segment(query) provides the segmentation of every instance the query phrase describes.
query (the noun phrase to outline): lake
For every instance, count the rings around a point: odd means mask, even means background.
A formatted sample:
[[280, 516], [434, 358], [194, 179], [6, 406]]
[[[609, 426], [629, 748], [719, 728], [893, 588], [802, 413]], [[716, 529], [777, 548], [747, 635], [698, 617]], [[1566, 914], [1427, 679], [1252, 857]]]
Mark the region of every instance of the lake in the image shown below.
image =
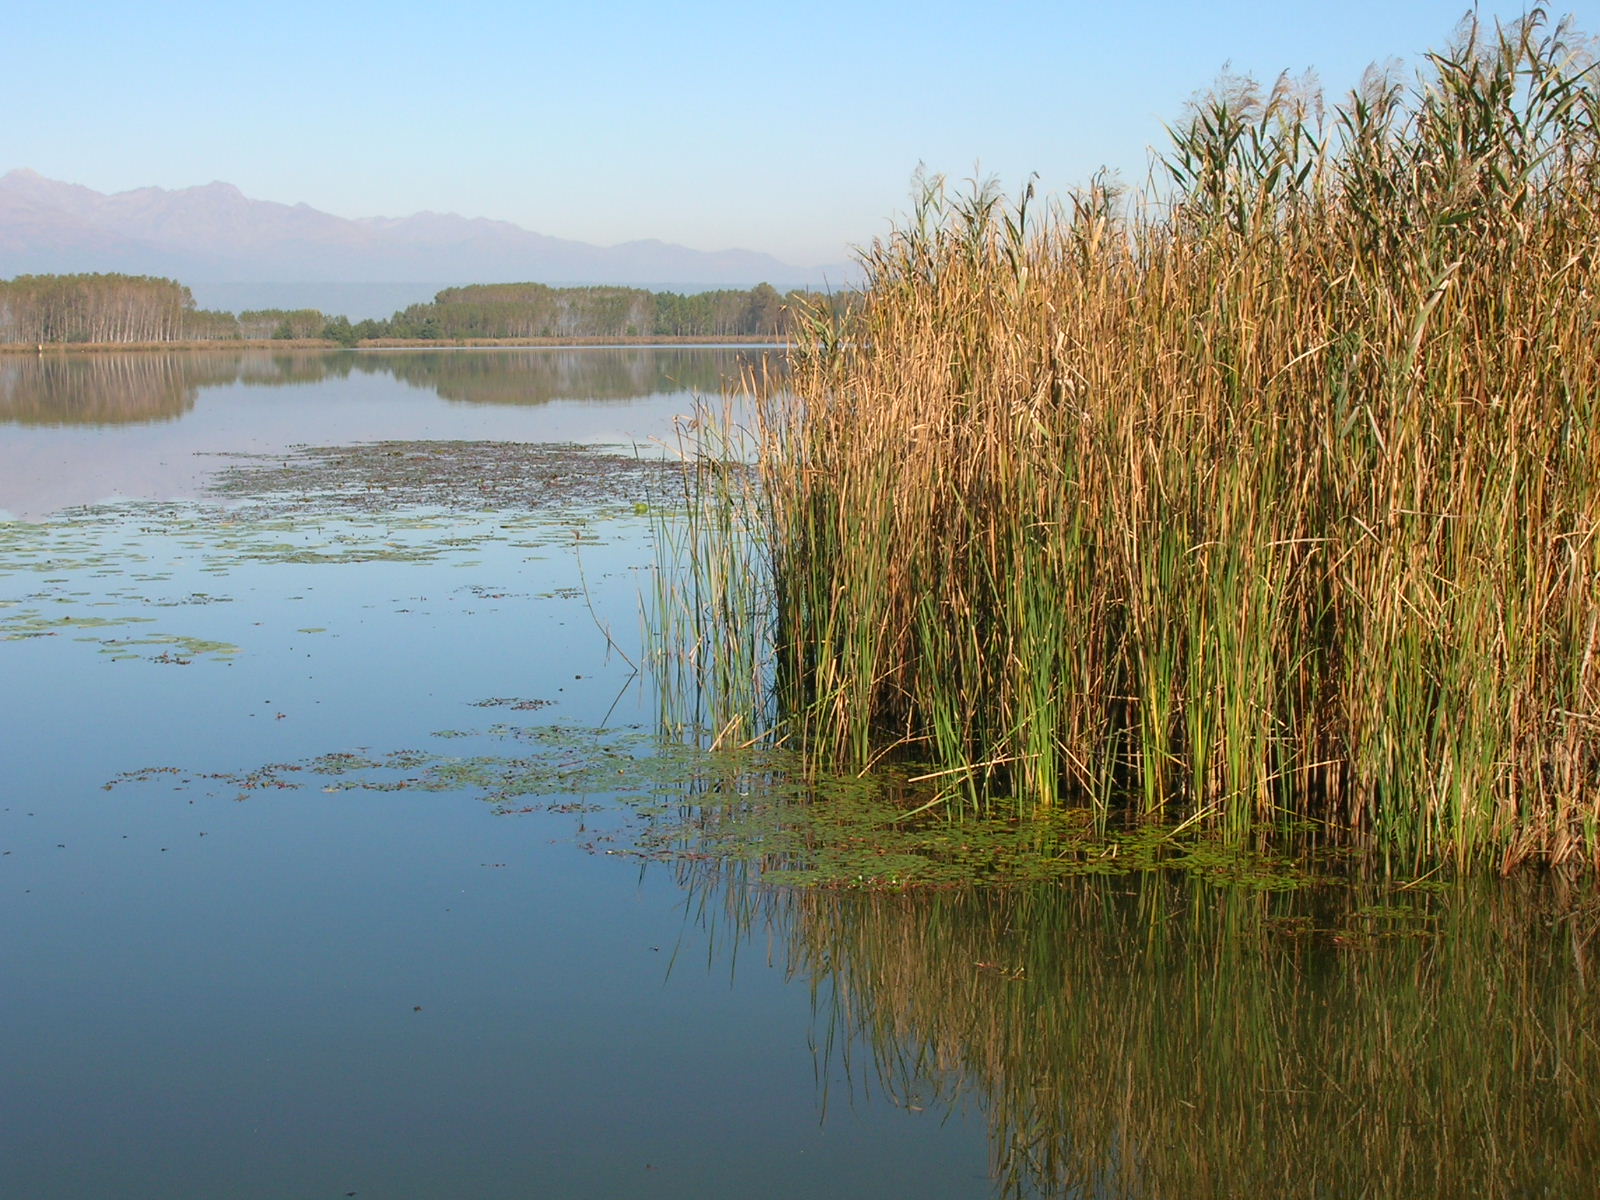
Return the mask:
[[0, 1074], [0, 1195], [23, 1197], [866, 1197], [1586, 1194], [1600, 1168], [1600, 903], [1592, 874], [1392, 882], [1362, 864], [1313, 882], [1176, 873], [1091, 874], [1045, 885], [803, 888], [761, 880], [774, 854], [697, 841], [711, 814], [759, 811], [766, 774], [676, 755], [656, 734], [663, 701], [643, 663], [659, 514], [671, 503], [674, 420], [761, 354], [746, 347], [0, 356]]

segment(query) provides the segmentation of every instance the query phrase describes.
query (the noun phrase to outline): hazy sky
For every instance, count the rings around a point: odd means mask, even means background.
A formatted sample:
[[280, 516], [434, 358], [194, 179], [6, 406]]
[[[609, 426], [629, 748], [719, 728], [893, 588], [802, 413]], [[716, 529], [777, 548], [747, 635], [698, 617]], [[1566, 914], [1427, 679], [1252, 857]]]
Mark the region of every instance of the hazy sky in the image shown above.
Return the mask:
[[[435, 2], [98, 3], [10, 0], [0, 33], [0, 171], [20, 166], [103, 190], [230, 181], [255, 198], [306, 203], [345, 216], [400, 215], [426, 209], [506, 219], [540, 232], [607, 244], [650, 236], [703, 249], [750, 247], [805, 265], [846, 259], [848, 245], [873, 239], [904, 206], [916, 164], [956, 177], [992, 173], [1011, 186], [1036, 171], [1046, 191], [1064, 191], [1106, 164], [1141, 182], [1164, 125], [1224, 66], [1265, 79], [1314, 67], [1331, 96], [1346, 91], [1373, 60], [1414, 57], [1443, 42], [1467, 8], [1463, 0], [1166, 3], [1044, 2], [805, 3]], [[1584, 32], [1600, 32], [1600, 0], [1569, 6]], [[1485, 4], [1484, 16], [1518, 17], [1521, 6]]]

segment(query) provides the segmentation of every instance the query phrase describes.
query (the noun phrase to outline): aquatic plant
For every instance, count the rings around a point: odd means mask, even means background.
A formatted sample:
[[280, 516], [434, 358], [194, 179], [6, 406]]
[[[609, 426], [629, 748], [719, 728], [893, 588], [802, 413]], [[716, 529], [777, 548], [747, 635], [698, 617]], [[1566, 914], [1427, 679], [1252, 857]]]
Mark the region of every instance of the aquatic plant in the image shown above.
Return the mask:
[[1298, 820], [1365, 837], [1404, 862], [1600, 859], [1599, 344], [1600, 300], [1592, 281], [1600, 244], [1600, 91], [1581, 39], [1539, 14], [1490, 30], [1471, 19], [1408, 88], [1378, 72], [1329, 113], [1315, 93], [1285, 77], [1269, 90], [1235, 79], [1194, 103], [1161, 163], [1166, 187], [1132, 199], [1101, 179], [1041, 213], [1030, 187], [1014, 203], [981, 182], [958, 194], [924, 178], [910, 219], [861, 255], [870, 284], [854, 311], [818, 310], [799, 342], [783, 387], [756, 387], [760, 437], [757, 497], [702, 490], [701, 529], [718, 522], [729, 538], [705, 547], [698, 567], [756, 580], [766, 606], [723, 606], [735, 623], [696, 632], [694, 644], [757, 646], [770, 630], [769, 692], [751, 703], [819, 764], [862, 769], [890, 754], [919, 757], [950, 803], [1027, 813], [1064, 804], [1090, 807], [1103, 825], [1121, 816], [1198, 824], [1239, 840]]
[[[656, 556], [655, 587], [645, 619], [651, 673], [660, 700], [662, 729], [667, 736], [716, 749], [768, 741], [776, 720], [771, 674], [773, 660], [771, 618], [773, 603], [771, 563], [760, 533], [765, 510], [752, 461], [759, 446], [730, 393], [718, 410], [702, 401], [695, 416], [679, 423], [676, 449], [681, 465], [677, 488], [659, 497], [652, 511]], [[766, 390], [767, 376], [762, 365], [745, 363], [741, 375], [743, 395]]]

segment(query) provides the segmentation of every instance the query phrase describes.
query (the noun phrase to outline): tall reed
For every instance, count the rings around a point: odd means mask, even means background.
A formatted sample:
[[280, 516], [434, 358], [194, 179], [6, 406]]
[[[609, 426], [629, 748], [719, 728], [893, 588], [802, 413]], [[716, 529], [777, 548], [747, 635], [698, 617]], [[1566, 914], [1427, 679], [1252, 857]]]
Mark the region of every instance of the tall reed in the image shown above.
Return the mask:
[[[664, 497], [654, 510], [652, 530], [656, 548], [655, 587], [645, 619], [651, 651], [647, 659], [659, 701], [661, 730], [670, 738], [710, 748], [724, 748], [767, 739], [775, 725], [771, 623], [773, 585], [764, 540], [757, 535], [765, 519], [753, 462], [758, 448], [732, 392], [718, 408], [700, 400], [695, 413], [679, 423], [675, 450], [681, 462], [680, 492]], [[744, 366], [738, 395], [774, 394], [767, 381], [769, 363]]]
[[1064, 803], [1211, 826], [1234, 837], [1305, 818], [1369, 836], [1403, 860], [1600, 860], [1599, 446], [1600, 302], [1593, 279], [1600, 245], [1600, 94], [1578, 38], [1536, 14], [1510, 27], [1466, 25], [1409, 89], [1378, 73], [1332, 112], [1287, 77], [1268, 90], [1237, 82], [1196, 103], [1162, 162], [1168, 189], [1131, 200], [1100, 179], [1041, 215], [1030, 190], [1014, 203], [982, 184], [958, 196], [927, 180], [909, 222], [862, 253], [870, 286], [848, 323], [819, 312], [794, 354], [792, 378], [761, 407], [761, 549], [773, 588], [777, 703], [816, 762], [859, 767], [898, 749], [929, 760], [953, 801], [1031, 809]]

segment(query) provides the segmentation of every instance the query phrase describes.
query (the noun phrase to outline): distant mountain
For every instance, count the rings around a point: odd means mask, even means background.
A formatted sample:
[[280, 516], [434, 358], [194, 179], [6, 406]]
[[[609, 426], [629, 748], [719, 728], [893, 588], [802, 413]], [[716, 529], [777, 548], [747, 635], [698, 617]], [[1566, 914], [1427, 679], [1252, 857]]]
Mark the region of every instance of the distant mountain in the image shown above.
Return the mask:
[[763, 280], [780, 287], [846, 283], [856, 275], [849, 265], [801, 269], [762, 253], [733, 249], [708, 253], [649, 239], [607, 247], [535, 233], [507, 222], [428, 212], [400, 218], [345, 219], [309, 207], [250, 199], [232, 185], [222, 182], [176, 190], [149, 187], [107, 195], [83, 186], [51, 180], [24, 168], [0, 176], [0, 278], [27, 273], [111, 271], [168, 276], [189, 283], [369, 282], [382, 283], [445, 279], [480, 282], [606, 283], [661, 287], [674, 281], [695, 280], [706, 286], [750, 286]]

